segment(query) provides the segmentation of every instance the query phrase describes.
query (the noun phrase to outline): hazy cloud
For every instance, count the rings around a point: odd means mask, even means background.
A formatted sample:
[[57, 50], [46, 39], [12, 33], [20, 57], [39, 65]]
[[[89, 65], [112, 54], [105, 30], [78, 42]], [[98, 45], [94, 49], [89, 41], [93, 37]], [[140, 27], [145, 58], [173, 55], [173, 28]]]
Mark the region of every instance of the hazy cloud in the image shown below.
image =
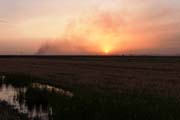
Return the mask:
[[7, 21], [3, 20], [0, 19], [0, 23], [9, 23]]
[[[25, 53], [36, 51], [39, 54], [103, 54], [108, 51], [112, 54], [176, 54], [180, 53], [180, 42], [179, 38], [180, 30], [180, 18], [179, 14], [180, 8], [180, 0], [70, 0], [66, 1], [60, 0], [54, 0], [53, 2], [49, 0], [22, 0], [24, 1], [16, 0], [0, 0], [0, 41], [0, 52], [3, 51], [14, 51], [17, 49], [24, 49], [23, 45], [29, 48], [22, 52]], [[12, 47], [6, 47], [8, 46], [14, 46]], [[21, 43], [21, 48], [19, 46]]]
[[180, 22], [178, 22], [180, 18], [177, 13], [177, 11], [171, 8], [162, 7], [155, 10], [149, 8], [144, 11], [130, 11], [126, 10], [122, 11], [120, 10], [111, 12], [109, 11], [99, 11], [95, 14], [87, 16], [82, 21], [82, 19], [78, 21], [72, 22], [66, 27], [65, 33], [62, 37], [61, 35], [59, 40], [55, 40], [52, 45], [52, 43], [47, 43], [44, 45], [42, 45], [38, 52], [40, 54], [77, 54], [86, 53], [97, 54], [103, 52], [103, 47], [107, 47], [107, 49], [111, 49], [112, 54], [169, 54], [176, 54], [180, 53], [179, 51], [180, 43], [179, 36], [178, 36], [180, 29]]

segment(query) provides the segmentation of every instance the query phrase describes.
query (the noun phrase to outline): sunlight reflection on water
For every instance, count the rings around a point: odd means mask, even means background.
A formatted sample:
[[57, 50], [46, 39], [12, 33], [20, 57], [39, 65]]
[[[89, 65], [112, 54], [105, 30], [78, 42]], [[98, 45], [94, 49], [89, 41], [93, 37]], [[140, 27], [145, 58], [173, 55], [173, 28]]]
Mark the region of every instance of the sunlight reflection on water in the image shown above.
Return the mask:
[[[12, 85], [11, 83], [6, 83], [6, 76], [2, 75], [1, 77], [0, 75], [0, 99], [1, 101], [5, 101], [9, 104], [11, 105], [21, 113], [23, 113], [27, 114], [30, 119], [32, 120], [36, 118], [36, 119], [43, 120], [53, 120], [53, 110], [52, 106], [48, 104], [48, 101], [45, 105], [44, 102], [42, 105], [41, 103], [37, 105], [33, 104], [33, 103], [29, 105], [29, 102], [27, 105], [27, 102], [25, 98], [26, 96], [26, 94], [29, 89], [29, 87], [33, 89], [37, 89], [41, 92], [44, 90], [48, 92], [48, 94], [55, 94], [66, 97], [72, 98], [74, 95], [73, 93], [60, 88], [54, 87], [50, 85], [46, 84], [35, 83], [31, 83], [30, 85], [22, 87]], [[35, 96], [31, 96], [32, 98]], [[39, 98], [37, 99], [41, 99], [43, 98]], [[41, 94], [43, 94], [42, 92]]]

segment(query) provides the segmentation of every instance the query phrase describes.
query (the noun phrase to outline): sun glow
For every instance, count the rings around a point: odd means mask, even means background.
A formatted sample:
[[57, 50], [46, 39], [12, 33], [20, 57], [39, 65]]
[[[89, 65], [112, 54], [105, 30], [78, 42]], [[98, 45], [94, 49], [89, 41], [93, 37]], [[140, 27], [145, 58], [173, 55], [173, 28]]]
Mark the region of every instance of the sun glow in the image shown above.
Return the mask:
[[105, 49], [104, 52], [106, 54], [108, 54], [110, 51], [107, 49]]
[[108, 45], [104, 45], [102, 48], [103, 53], [108, 54], [112, 51], [112, 46]]

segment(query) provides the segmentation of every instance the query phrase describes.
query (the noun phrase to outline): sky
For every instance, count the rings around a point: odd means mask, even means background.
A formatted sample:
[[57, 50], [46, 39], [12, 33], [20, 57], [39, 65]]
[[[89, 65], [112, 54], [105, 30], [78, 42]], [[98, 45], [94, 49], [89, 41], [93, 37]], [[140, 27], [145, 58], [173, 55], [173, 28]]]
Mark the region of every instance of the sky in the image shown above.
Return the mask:
[[23, 55], [26, 54], [43, 54], [47, 55], [51, 54], [66, 55], [144, 55], [180, 55], [180, 0], [52, 0], [0, 0], [0, 55], [11, 54]]

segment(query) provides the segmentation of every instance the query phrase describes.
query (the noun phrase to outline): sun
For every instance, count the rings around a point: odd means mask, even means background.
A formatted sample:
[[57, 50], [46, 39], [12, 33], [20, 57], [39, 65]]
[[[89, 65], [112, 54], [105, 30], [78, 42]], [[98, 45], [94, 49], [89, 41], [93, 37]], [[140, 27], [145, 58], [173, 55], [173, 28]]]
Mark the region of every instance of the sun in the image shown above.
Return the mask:
[[112, 51], [112, 47], [108, 45], [104, 45], [102, 49], [102, 50], [104, 54], [108, 54]]
[[104, 53], [108, 54], [110, 51], [109, 49], [104, 49]]

